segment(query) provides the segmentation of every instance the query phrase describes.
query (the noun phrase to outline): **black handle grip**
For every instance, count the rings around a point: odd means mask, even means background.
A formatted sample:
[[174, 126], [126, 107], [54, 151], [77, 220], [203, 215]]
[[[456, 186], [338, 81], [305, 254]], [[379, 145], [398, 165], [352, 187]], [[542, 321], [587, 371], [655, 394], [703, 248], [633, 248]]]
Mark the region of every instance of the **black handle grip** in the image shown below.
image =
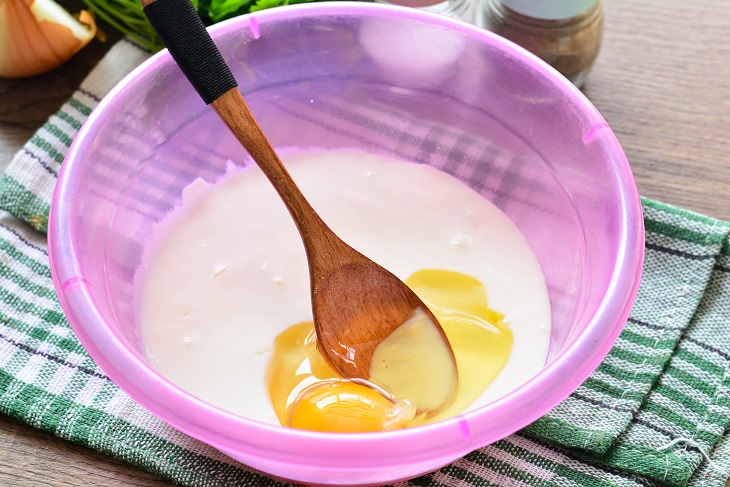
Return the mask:
[[227, 91], [237, 86], [236, 81], [206, 29], [190, 0], [156, 0], [143, 8], [145, 14], [178, 65], [206, 104], [210, 104]]

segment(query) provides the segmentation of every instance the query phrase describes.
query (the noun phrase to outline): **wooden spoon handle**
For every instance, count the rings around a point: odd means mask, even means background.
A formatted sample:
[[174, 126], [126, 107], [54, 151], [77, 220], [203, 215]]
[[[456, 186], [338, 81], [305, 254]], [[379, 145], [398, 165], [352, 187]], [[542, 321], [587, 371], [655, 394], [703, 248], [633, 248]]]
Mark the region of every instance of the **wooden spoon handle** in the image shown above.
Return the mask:
[[213, 108], [269, 179], [292, 214], [302, 236], [308, 255], [333, 249], [323, 249], [308, 235], [317, 234], [328, 236], [323, 243], [328, 247], [339, 246], [339, 239], [333, 234], [316, 213], [300, 191], [263, 133], [237, 87], [236, 81], [192, 4], [189, 0], [141, 0], [146, 15], [174, 59], [203, 100]]
[[254, 118], [242, 95], [238, 89], [232, 89], [222, 95], [210, 104], [235, 136], [256, 162], [275, 188], [291, 214], [302, 236], [308, 255], [312, 252], [320, 252], [324, 250], [317, 247], [315, 240], [309, 237], [316, 234], [323, 238], [330, 236], [329, 240], [337, 239], [308, 202], [286, 169]]
[[189, 0], [141, 0], [145, 14], [178, 65], [206, 104], [210, 104], [224, 93], [237, 87], [236, 81], [192, 4]]

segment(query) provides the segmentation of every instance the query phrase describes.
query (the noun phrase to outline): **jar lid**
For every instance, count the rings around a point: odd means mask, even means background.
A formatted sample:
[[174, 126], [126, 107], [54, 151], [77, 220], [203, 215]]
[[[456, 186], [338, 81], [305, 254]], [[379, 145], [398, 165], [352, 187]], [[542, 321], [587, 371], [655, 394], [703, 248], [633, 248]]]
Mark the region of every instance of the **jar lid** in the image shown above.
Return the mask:
[[554, 20], [573, 17], [586, 11], [596, 4], [598, 0], [501, 0], [503, 5], [523, 15], [535, 18]]

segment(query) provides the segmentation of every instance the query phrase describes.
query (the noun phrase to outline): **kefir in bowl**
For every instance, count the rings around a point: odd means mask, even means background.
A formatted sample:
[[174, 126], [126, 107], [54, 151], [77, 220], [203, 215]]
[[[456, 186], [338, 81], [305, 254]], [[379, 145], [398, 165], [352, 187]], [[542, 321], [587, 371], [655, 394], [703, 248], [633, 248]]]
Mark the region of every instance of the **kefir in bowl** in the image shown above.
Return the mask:
[[238, 81], [252, 111], [314, 208], [344, 240], [406, 281], [437, 315], [454, 349], [459, 373], [457, 396], [448, 407], [430, 416], [368, 384], [340, 380], [313, 347], [307, 264], [296, 229], [274, 190], [212, 111], [198, 97], [166, 52], [157, 54], [118, 84], [91, 115], [68, 152], [52, 204], [49, 235], [52, 271], [61, 303], [76, 334], [92, 357], [123, 390], [161, 419], [244, 463], [276, 477], [317, 484], [383, 484], [423, 474], [508, 435], [538, 418], [576, 389], [604, 357], [619, 334], [635, 297], [643, 258], [643, 232], [640, 203], [629, 166], [609, 126], [579, 91], [536, 57], [497, 36], [452, 19], [404, 8], [360, 3], [324, 3], [259, 12], [216, 25], [209, 30]]

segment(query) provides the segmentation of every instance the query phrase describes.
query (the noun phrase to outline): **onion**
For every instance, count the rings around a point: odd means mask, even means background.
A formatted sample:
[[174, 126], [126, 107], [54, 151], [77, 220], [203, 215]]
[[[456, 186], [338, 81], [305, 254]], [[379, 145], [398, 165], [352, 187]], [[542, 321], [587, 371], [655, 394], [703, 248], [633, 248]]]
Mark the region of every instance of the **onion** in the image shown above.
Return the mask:
[[31, 76], [47, 72], [62, 64], [92, 40], [96, 34], [97, 28], [93, 17], [88, 11], [81, 11], [78, 20], [52, 0], [0, 0], [0, 77], [13, 78]]

